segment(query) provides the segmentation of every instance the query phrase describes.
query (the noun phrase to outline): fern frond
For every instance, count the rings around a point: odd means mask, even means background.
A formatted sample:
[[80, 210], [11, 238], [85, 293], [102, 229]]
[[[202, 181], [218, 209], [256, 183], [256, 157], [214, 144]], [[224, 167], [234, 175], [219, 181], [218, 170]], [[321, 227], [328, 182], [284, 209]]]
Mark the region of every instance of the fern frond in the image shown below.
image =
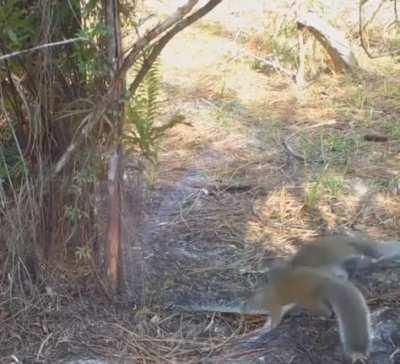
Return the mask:
[[[167, 122], [163, 125], [159, 126], [154, 125], [162, 110], [162, 106], [160, 101], [161, 85], [160, 67], [159, 62], [155, 62], [146, 75], [142, 83], [136, 91], [135, 95], [131, 95], [129, 103], [127, 107], [127, 118], [126, 129], [124, 133], [124, 145], [130, 148], [137, 146], [146, 157], [153, 162], [157, 162], [157, 142], [165, 133], [169, 129], [180, 123], [190, 125], [184, 121], [183, 115], [175, 115]], [[136, 72], [141, 68], [143, 61], [135, 66]]]

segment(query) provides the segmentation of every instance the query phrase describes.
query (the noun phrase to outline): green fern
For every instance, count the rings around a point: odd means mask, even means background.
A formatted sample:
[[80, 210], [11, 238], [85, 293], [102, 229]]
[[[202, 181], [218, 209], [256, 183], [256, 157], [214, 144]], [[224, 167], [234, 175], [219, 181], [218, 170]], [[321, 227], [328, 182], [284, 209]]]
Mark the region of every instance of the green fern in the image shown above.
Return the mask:
[[138, 147], [145, 157], [154, 162], [157, 162], [157, 142], [164, 134], [166, 130], [171, 128], [179, 123], [183, 123], [184, 118], [180, 115], [175, 116], [165, 124], [161, 126], [155, 126], [155, 122], [162, 112], [162, 106], [160, 100], [161, 87], [159, 67], [159, 63], [155, 62], [146, 75], [142, 83], [137, 90], [135, 94], [131, 97], [127, 107], [127, 118], [126, 127], [124, 133], [124, 144], [127, 149]]

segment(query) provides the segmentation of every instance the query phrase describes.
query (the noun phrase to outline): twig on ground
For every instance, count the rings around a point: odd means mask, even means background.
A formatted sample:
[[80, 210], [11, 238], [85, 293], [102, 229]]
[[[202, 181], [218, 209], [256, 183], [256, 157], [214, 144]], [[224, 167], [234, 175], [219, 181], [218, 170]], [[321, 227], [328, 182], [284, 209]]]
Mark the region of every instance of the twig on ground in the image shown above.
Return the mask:
[[302, 160], [300, 161], [305, 161], [305, 158], [294, 150], [289, 143], [289, 141], [300, 133], [306, 130], [311, 130], [309, 129], [317, 128], [323, 126], [332, 125], [336, 124], [336, 120], [331, 120], [329, 121], [320, 123], [308, 126], [291, 134], [287, 138], [282, 141], [284, 146], [287, 151], [297, 159]]
[[40, 357], [44, 347], [49, 340], [53, 335], [53, 333], [48, 334], [47, 336], [42, 342], [37, 353], [36, 357], [36, 361], [39, 361], [40, 359]]

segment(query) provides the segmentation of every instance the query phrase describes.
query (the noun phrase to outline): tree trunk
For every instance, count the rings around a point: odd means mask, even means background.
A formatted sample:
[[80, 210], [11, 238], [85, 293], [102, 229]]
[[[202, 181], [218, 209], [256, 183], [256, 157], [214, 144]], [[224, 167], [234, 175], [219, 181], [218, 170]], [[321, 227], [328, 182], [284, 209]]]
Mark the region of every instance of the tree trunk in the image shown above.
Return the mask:
[[120, 173], [120, 154], [117, 150], [109, 161], [108, 186], [108, 219], [106, 247], [105, 251], [106, 273], [106, 281], [113, 297], [118, 291], [121, 285], [122, 269], [121, 250], [122, 246], [121, 237], [121, 196]]
[[[121, 231], [121, 185], [122, 145], [122, 136], [124, 117], [123, 103], [115, 103], [113, 109], [113, 117], [116, 133], [116, 149], [109, 162], [108, 177], [108, 215], [107, 236], [105, 253], [106, 271], [106, 280], [113, 296], [117, 293], [121, 285], [122, 269], [121, 248], [122, 250]], [[106, 0], [106, 22], [111, 30], [111, 34], [109, 38], [109, 43], [108, 52], [110, 64], [112, 65], [112, 79], [122, 64], [122, 45], [121, 28], [119, 14], [119, 0]], [[125, 74], [117, 79], [117, 84], [114, 90], [115, 94], [113, 98], [116, 100], [121, 99], [125, 90]]]

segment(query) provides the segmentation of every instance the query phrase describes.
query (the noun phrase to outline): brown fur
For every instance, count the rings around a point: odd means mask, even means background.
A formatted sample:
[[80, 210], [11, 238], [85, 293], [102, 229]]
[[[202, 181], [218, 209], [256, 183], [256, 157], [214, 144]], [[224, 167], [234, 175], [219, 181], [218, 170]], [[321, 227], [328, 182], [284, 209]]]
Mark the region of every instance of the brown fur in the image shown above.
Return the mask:
[[295, 305], [308, 309], [325, 313], [329, 313], [331, 307], [337, 316], [342, 344], [346, 355], [353, 359], [367, 356], [369, 352], [370, 338], [370, 331], [369, 310], [361, 293], [352, 283], [333, 276], [319, 269], [303, 267], [287, 267], [277, 269], [271, 272], [270, 282], [256, 290], [243, 305], [243, 312], [265, 309], [269, 311], [271, 316], [268, 329], [272, 329], [279, 325], [282, 317], [287, 309]]

